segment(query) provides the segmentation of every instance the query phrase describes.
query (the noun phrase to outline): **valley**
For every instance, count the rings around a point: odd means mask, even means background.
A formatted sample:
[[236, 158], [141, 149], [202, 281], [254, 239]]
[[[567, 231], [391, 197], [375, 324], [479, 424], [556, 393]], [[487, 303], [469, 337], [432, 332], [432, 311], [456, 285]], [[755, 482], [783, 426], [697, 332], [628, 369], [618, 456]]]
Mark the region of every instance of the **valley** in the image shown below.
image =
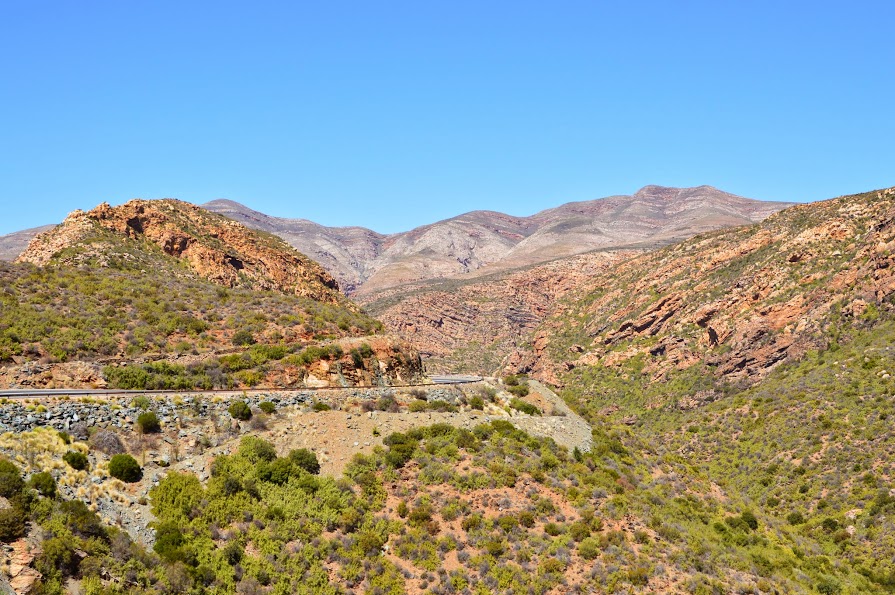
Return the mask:
[[[633, 196], [570, 204], [523, 219], [479, 211], [394, 236], [273, 218], [221, 200], [201, 209], [176, 200], [139, 201], [72, 214], [62, 225], [34, 237], [15, 263], [0, 263], [0, 382], [9, 389], [81, 389], [83, 396], [48, 395], [0, 401], [0, 536], [6, 544], [4, 572], [14, 592], [194, 593], [890, 593], [895, 586], [893, 535], [895, 372], [895, 188], [793, 206], [740, 199], [712, 188], [672, 189], [648, 186]], [[107, 394], [125, 388], [147, 391], [138, 395]], [[454, 385], [447, 374], [475, 375]]]

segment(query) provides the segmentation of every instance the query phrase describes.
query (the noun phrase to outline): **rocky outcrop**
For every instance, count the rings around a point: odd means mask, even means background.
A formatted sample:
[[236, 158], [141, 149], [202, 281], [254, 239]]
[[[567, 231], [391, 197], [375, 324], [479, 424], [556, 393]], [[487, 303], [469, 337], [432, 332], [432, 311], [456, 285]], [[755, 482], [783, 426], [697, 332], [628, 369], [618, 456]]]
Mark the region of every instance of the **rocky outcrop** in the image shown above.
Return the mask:
[[[274, 290], [332, 303], [339, 302], [338, 285], [332, 277], [318, 265], [277, 237], [251, 230], [239, 223], [180, 201], [166, 200], [134, 200], [115, 208], [105, 203], [88, 212], [75, 211], [60, 225], [35, 237], [17, 260], [43, 266], [61, 258], [73, 259], [64, 251], [92, 249], [102, 252], [115, 251], [127, 258], [131, 248], [147, 243], [164, 254], [184, 261], [197, 275], [227, 287], [247, 287], [260, 290]], [[102, 231], [114, 232], [110, 236]]]
[[858, 323], [877, 309], [890, 308], [890, 299], [895, 293], [895, 188], [876, 192], [792, 207], [755, 226], [700, 236], [674, 246], [636, 257], [587, 280], [583, 300], [568, 310], [555, 312], [536, 333], [528, 348], [518, 350], [509, 360], [509, 369], [530, 371], [557, 384], [565, 372], [577, 366], [623, 367], [636, 359], [655, 379], [699, 363], [729, 381], [754, 384], [780, 363], [799, 358], [809, 350], [825, 345], [852, 321]]
[[32, 592], [34, 586], [42, 577], [41, 573], [30, 567], [39, 551], [33, 551], [32, 545], [28, 539], [22, 538], [8, 545], [4, 545], [4, 562], [2, 566], [4, 576], [0, 582], [0, 593], [13, 593], [17, 595], [26, 595]]

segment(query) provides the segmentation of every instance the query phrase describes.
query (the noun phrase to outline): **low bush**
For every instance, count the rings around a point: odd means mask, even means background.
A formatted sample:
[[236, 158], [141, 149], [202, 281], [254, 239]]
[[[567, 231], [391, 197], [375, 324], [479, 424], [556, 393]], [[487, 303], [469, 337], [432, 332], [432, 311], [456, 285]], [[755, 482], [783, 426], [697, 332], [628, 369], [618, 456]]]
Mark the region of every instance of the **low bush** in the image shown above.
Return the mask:
[[116, 478], [128, 483], [132, 483], [140, 480], [142, 476], [142, 471], [140, 466], [136, 460], [130, 455], [126, 454], [117, 454], [112, 457], [109, 464], [109, 472], [112, 477]]
[[244, 401], [234, 401], [228, 408], [229, 415], [235, 419], [245, 421], [251, 419], [252, 415], [251, 409], [249, 407]]
[[271, 414], [275, 412], [276, 408], [275, 404], [269, 401], [264, 401], [259, 404], [259, 409], [263, 412], [267, 414]]
[[88, 466], [88, 459], [86, 455], [78, 451], [70, 450], [63, 455], [63, 460], [72, 468], [76, 470], [85, 470]]
[[161, 428], [161, 425], [157, 415], [153, 412], [149, 411], [150, 412], [145, 412], [139, 415], [137, 421], [137, 425], [141, 432], [145, 434], [151, 434], [160, 432]]
[[315, 453], [307, 449], [303, 448], [302, 449], [292, 450], [289, 454], [289, 459], [297, 466], [307, 472], [313, 474], [319, 474], [320, 470], [320, 465]]
[[325, 403], [317, 401], [313, 403], [311, 409], [316, 412], [328, 411], [331, 410], [331, 407]]
[[520, 384], [516, 385], [508, 386], [507, 390], [513, 395], [517, 397], [523, 397], [528, 395], [530, 391], [528, 386], [524, 384]]
[[539, 408], [532, 404], [524, 401], [518, 398], [513, 398], [510, 403], [510, 408], [521, 412], [530, 415], [534, 416], [541, 415], [541, 412]]
[[29, 483], [31, 487], [38, 491], [42, 496], [53, 499], [57, 496], [57, 482], [49, 472], [40, 472], [31, 476]]
[[100, 451], [109, 456], [125, 452], [125, 449], [118, 435], [113, 431], [106, 429], [99, 429], [89, 439], [89, 443], [92, 449]]

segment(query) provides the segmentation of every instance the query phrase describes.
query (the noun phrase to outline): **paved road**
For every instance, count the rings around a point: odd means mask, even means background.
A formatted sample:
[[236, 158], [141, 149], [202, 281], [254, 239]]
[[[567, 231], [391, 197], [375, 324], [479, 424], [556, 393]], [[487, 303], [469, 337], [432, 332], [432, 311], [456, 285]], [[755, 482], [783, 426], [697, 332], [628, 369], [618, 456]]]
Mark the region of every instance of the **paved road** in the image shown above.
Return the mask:
[[312, 387], [296, 389], [265, 388], [241, 390], [225, 389], [201, 391], [177, 390], [133, 390], [111, 389], [12, 389], [0, 390], [0, 398], [32, 398], [60, 396], [146, 395], [163, 394], [198, 395], [224, 395], [228, 394], [239, 395], [243, 393], [266, 393], [275, 392], [282, 393], [324, 390], [340, 390], [388, 388], [407, 388], [440, 385], [465, 384], [481, 381], [482, 377], [470, 375], [443, 375], [430, 377], [432, 382], [408, 385], [393, 385], [389, 387], [372, 386], [344, 387]]

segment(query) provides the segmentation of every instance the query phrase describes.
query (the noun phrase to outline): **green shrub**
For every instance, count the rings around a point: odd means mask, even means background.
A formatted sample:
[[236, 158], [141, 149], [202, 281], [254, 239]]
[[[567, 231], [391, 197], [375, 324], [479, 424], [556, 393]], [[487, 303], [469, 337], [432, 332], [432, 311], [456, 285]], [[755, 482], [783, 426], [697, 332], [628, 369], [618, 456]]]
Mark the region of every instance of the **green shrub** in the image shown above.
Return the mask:
[[43, 496], [52, 499], [56, 498], [57, 492], [57, 483], [53, 476], [48, 472], [39, 472], [30, 477], [29, 484]]
[[79, 451], [70, 450], [63, 455], [63, 460], [71, 467], [76, 470], [85, 470], [88, 466], [88, 460], [87, 456]]
[[516, 385], [510, 386], [507, 389], [511, 394], [517, 397], [523, 397], [528, 395], [530, 391], [528, 386], [524, 384], [520, 384]]
[[251, 409], [249, 407], [244, 401], [234, 401], [228, 408], [229, 415], [235, 419], [245, 421], [251, 419], [252, 415]]
[[58, 573], [64, 576], [71, 576], [77, 572], [78, 558], [75, 554], [74, 547], [70, 539], [66, 539], [59, 537], [53, 537], [43, 542], [41, 546], [42, 552], [35, 565], [38, 571], [40, 571], [45, 577], [54, 575]]
[[792, 525], [797, 525], [802, 524], [806, 521], [802, 513], [798, 511], [793, 511], [787, 515], [787, 522]]
[[239, 330], [234, 333], [231, 341], [234, 346], [245, 346], [252, 345], [256, 343], [256, 341], [251, 332], [247, 330]]
[[469, 399], [468, 403], [470, 407], [475, 410], [483, 410], [484, 406], [484, 400], [478, 396], [474, 396]]
[[156, 528], [155, 542], [152, 549], [162, 558], [169, 563], [183, 560], [184, 556], [181, 547], [185, 541], [182, 533], [176, 523], [168, 521], [159, 524]]
[[264, 401], [259, 404], [259, 409], [267, 414], [273, 414], [276, 410], [275, 404], [269, 401]]
[[276, 458], [268, 464], [262, 465], [259, 469], [258, 476], [260, 480], [279, 485], [285, 484], [293, 473], [293, 462], [288, 458]]
[[70, 434], [64, 431], [58, 431], [57, 433], [59, 437], [65, 445], [67, 445], [71, 444], [72, 440]]
[[510, 406], [511, 408], [532, 416], [541, 415], [540, 409], [534, 405], [517, 398], [511, 399]]
[[11, 542], [25, 535], [26, 523], [28, 517], [26, 512], [16, 505], [0, 510], [0, 541], [7, 542]]
[[137, 419], [137, 425], [141, 432], [145, 434], [151, 434], [160, 432], [161, 428], [160, 422], [157, 415], [153, 412], [149, 411], [140, 414]]
[[132, 406], [140, 409], [145, 411], [149, 409], [151, 405], [151, 402], [149, 398], [143, 395], [141, 395], [134, 398], [131, 402]]
[[600, 542], [597, 538], [591, 537], [587, 537], [580, 542], [578, 546], [578, 552], [581, 557], [587, 560], [594, 560], [600, 556], [601, 551]]
[[270, 462], [277, 458], [275, 447], [269, 442], [255, 436], [244, 436], [240, 442], [238, 453], [239, 455], [253, 463], [263, 462]]
[[74, 534], [85, 539], [96, 538], [104, 540], [108, 537], [107, 532], [100, 518], [96, 513], [89, 509], [85, 503], [79, 500], [72, 500], [70, 501], [64, 501], [59, 504], [59, 511], [65, 521], [66, 527]]
[[747, 510], [742, 513], [740, 517], [744, 524], [751, 530], [756, 530], [758, 527], [758, 521], [756, 517], [753, 512]]
[[318, 401], [313, 403], [312, 407], [311, 407], [313, 411], [317, 412], [328, 411], [332, 409], [328, 404]]
[[400, 500], [396, 507], [396, 512], [401, 519], [406, 518], [409, 513], [409, 508], [405, 500]]
[[315, 453], [305, 448], [293, 450], [289, 453], [289, 458], [295, 465], [309, 473], [314, 474], [319, 474], [320, 470], [320, 465]]
[[125, 482], [132, 483], [140, 480], [142, 476], [142, 471], [140, 466], [136, 460], [130, 455], [126, 454], [117, 454], [112, 457], [109, 464], [109, 471], [110, 475]]
[[21, 493], [25, 485], [24, 480], [22, 479], [20, 469], [13, 463], [6, 459], [0, 459], [0, 496], [7, 498], [11, 498]]

